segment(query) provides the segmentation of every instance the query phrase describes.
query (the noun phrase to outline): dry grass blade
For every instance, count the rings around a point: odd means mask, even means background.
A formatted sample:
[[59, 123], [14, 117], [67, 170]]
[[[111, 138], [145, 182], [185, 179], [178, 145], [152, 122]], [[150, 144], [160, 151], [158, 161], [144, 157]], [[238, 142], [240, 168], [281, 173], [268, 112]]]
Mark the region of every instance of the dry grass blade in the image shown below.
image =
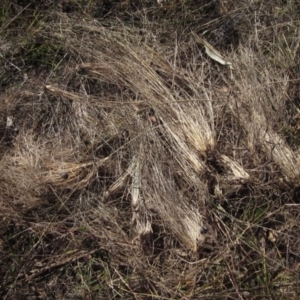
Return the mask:
[[[160, 5], [156, 3], [107, 1], [102, 6], [96, 1], [59, 1], [57, 8], [50, 0], [40, 5], [34, 2], [23, 8], [20, 1], [0, 2], [0, 19], [3, 23], [0, 50], [0, 207], [0, 297], [4, 299], [37, 298], [54, 299], [212, 299], [297, 298], [300, 260], [299, 223], [299, 86], [299, 40], [298, 1], [275, 1], [271, 7], [266, 1], [169, 1]], [[231, 65], [235, 65], [232, 70], [219, 64]]]

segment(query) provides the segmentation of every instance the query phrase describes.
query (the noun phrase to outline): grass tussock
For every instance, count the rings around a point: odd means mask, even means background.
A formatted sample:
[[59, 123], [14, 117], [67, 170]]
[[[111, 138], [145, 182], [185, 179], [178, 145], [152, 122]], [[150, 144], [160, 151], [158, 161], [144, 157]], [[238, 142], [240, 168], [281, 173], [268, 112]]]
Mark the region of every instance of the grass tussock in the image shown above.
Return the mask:
[[[102, 6], [95, 1], [58, 1], [56, 6], [52, 3], [24, 5], [15, 0], [0, 6], [0, 140], [0, 199], [1, 203], [0, 250], [1, 298], [17, 299], [25, 295], [29, 299], [295, 299], [299, 296], [299, 169], [300, 163], [297, 123], [299, 111], [298, 65], [299, 55], [299, 3], [275, 1], [272, 9], [266, 1], [255, 3], [245, 0], [238, 4], [232, 1], [170, 1], [160, 3], [104, 1]], [[233, 65], [232, 70], [213, 61], [193, 36], [192, 32], [200, 35], [221, 53]]]

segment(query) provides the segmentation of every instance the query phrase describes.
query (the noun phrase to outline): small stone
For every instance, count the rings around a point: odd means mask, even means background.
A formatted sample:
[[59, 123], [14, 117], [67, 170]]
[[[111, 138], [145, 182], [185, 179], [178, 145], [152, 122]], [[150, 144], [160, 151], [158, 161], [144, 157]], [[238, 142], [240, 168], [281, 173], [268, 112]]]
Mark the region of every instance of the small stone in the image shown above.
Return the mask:
[[61, 178], [66, 180], [67, 178], [68, 180], [68, 176], [69, 176], [67, 172], [63, 172], [59, 175], [61, 175]]

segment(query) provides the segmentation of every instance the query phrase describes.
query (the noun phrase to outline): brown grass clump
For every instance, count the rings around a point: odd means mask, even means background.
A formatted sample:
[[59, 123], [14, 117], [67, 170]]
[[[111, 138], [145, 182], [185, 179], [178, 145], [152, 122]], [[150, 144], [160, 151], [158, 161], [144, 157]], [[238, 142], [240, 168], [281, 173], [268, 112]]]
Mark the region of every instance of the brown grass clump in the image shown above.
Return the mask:
[[[176, 0], [160, 3], [118, 2], [104, 3], [107, 9], [97, 10], [97, 1], [61, 1], [56, 8], [50, 2], [43, 5], [31, 4], [26, 7], [16, 1], [1, 9], [1, 66], [0, 125], [1, 142], [0, 157], [0, 181], [1, 225], [0, 229], [1, 277], [0, 295], [4, 299], [19, 299], [25, 295], [29, 299], [193, 299], [296, 299], [298, 294], [299, 253], [299, 147], [297, 125], [298, 105], [296, 65], [299, 58], [297, 1], [285, 4], [274, 2], [275, 8], [270, 11], [268, 3], [244, 1], [238, 5], [232, 1], [205, 1], [201, 4]], [[212, 60], [192, 35], [193, 30], [221, 52], [232, 65], [232, 70]]]

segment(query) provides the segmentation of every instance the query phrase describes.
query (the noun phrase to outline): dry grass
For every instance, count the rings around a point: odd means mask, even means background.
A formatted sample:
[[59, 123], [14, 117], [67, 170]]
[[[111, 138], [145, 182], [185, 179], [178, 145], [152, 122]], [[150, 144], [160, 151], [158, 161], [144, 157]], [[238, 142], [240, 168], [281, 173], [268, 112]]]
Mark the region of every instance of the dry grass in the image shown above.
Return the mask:
[[[253, 4], [246, 0], [241, 3], [204, 1], [201, 5], [188, 1], [170, 1], [161, 6], [154, 3], [113, 3], [109, 13], [99, 10], [95, 1], [61, 3], [60, 10], [50, 5], [21, 7], [16, 2], [1, 8], [0, 47], [1, 60], [0, 131], [1, 136], [0, 163], [0, 213], [1, 295], [3, 299], [53, 299], [296, 299], [299, 295], [300, 241], [298, 237], [299, 225], [299, 163], [297, 117], [299, 108], [299, 78], [296, 71], [299, 58], [299, 24], [297, 12], [300, 8], [296, 1], [276, 2], [270, 11], [268, 3]], [[232, 70], [213, 62], [191, 35], [191, 30], [202, 35], [234, 65]], [[93, 12], [103, 16], [102, 22], [91, 17]]]

